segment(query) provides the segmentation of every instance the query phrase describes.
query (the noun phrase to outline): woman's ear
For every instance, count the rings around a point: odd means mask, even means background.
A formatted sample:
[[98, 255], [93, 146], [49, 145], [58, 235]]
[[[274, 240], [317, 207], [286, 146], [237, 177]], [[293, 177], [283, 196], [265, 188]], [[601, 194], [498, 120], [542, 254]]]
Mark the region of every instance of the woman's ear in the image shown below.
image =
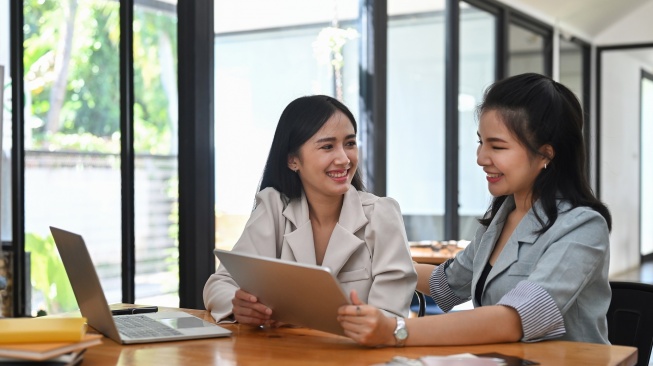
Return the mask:
[[293, 171], [296, 172], [297, 172], [298, 168], [297, 158], [298, 157], [289, 155], [288, 158], [288, 168]]
[[545, 164], [549, 164], [551, 160], [553, 160], [555, 156], [555, 151], [553, 147], [549, 144], [545, 144], [540, 147], [539, 150], [545, 160]]

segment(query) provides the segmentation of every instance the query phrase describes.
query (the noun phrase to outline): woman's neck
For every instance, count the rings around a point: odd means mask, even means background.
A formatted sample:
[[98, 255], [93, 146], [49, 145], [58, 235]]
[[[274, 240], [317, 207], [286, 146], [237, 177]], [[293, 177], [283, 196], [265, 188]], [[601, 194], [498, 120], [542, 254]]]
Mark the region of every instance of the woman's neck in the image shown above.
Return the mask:
[[531, 209], [532, 205], [532, 194], [520, 195], [514, 194], [513, 197], [515, 205], [514, 211], [520, 216], [524, 215]]
[[313, 222], [319, 225], [328, 225], [336, 223], [339, 219], [340, 214], [344, 200], [344, 195], [339, 199], [335, 199], [332, 197], [322, 197], [318, 198], [314, 197], [307, 197], [309, 212], [309, 219]]

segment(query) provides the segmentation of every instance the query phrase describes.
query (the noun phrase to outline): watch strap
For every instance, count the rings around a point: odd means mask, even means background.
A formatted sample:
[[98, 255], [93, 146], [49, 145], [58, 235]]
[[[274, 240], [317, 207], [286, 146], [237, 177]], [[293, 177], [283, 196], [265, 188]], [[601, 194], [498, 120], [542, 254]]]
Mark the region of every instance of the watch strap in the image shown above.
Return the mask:
[[403, 347], [408, 336], [405, 320], [403, 317], [397, 317], [396, 320], [396, 327], [394, 333], [396, 344], [394, 344], [398, 347]]

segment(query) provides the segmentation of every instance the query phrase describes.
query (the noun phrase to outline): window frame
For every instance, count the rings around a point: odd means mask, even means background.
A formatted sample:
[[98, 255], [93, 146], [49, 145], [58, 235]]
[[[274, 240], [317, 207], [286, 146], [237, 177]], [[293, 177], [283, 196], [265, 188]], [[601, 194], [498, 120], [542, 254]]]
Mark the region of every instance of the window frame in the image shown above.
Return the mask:
[[[180, 307], [203, 309], [202, 291], [205, 281], [215, 270], [215, 257], [211, 253], [215, 244], [214, 105], [214, 0], [178, 1], [176, 8], [178, 19], [178, 38], [186, 41], [179, 43], [178, 61], [179, 119], [184, 121], [179, 127], [179, 287]], [[445, 157], [445, 237], [457, 238], [459, 234], [458, 195], [458, 110], [460, 1], [464, 2], [497, 16], [497, 33], [495, 69], [496, 80], [505, 77], [507, 70], [508, 27], [512, 23], [544, 36], [545, 72], [551, 76], [553, 57], [553, 27], [495, 0], [446, 0], [445, 19], [446, 39], [445, 132], [446, 136]], [[360, 94], [361, 102], [360, 121], [369, 136], [361, 136], [367, 141], [365, 155], [371, 158], [364, 169], [370, 173], [368, 185], [371, 191], [379, 195], [386, 195], [386, 162], [387, 34], [387, 1], [360, 0], [361, 29], [369, 35], [359, 39], [374, 39], [374, 44], [360, 44], [361, 52], [367, 55], [359, 66], [362, 71]], [[12, 243], [14, 267], [14, 316], [26, 316], [27, 291], [25, 259], [24, 138], [23, 32], [23, 2], [13, 0], [10, 5], [11, 74], [14, 81], [12, 91], [12, 191]], [[123, 139], [121, 147], [121, 183], [123, 188], [122, 217], [122, 289], [124, 302], [134, 302], [134, 183], [133, 120], [133, 36], [132, 31], [134, 2], [149, 6], [158, 2], [150, 0], [120, 0], [121, 28], [121, 127]], [[583, 103], [587, 113], [590, 109], [590, 61], [591, 47], [587, 42], [573, 38], [583, 46]], [[599, 119], [597, 115], [595, 141], [598, 146]], [[590, 131], [589, 127], [584, 138], [589, 142]], [[596, 71], [600, 71], [600, 52]], [[598, 178], [599, 174], [597, 163], [595, 173]], [[364, 70], [377, 70], [373, 74]]]

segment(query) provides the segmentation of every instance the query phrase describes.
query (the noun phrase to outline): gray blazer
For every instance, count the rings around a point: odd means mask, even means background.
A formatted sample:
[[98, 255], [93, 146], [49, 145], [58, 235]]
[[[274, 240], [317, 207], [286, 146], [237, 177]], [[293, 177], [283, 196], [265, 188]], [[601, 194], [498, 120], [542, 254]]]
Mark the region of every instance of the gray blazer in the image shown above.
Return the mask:
[[[361, 300], [377, 307], [392, 315], [407, 316], [417, 280], [417, 276], [413, 266], [400, 208], [396, 201], [390, 198], [381, 198], [365, 192], [359, 192], [351, 185], [345, 196], [339, 220], [330, 238], [322, 265], [330, 268], [337, 277], [345, 293], [349, 294], [355, 288]], [[243, 233], [232, 250], [316, 265], [312, 228], [309, 220], [308, 203], [304, 194], [300, 200], [288, 200], [277, 191], [270, 187], [258, 192], [256, 206], [247, 223]], [[217, 271], [207, 281], [203, 294], [205, 306], [218, 322], [231, 314], [233, 297], [237, 286], [224, 267], [220, 265]]]
[[[558, 217], [553, 226], [541, 235], [533, 233], [542, 227], [535, 216], [536, 209], [541, 219], [547, 218], [538, 200], [517, 226], [487, 277], [481, 299], [482, 305], [490, 305], [502, 302], [502, 298], [522, 281], [527, 281], [543, 289], [554, 302], [553, 311], [558, 311], [562, 316], [566, 333], [561, 339], [608, 344], [606, 314], [610, 303], [611, 295], [608, 278], [609, 258], [609, 232], [606, 221], [599, 213], [587, 207], [571, 208], [569, 203], [558, 201]], [[464, 299], [472, 298], [475, 306], [479, 306], [474, 296], [479, 278], [489, 258], [509, 212], [514, 208], [514, 199], [508, 197], [492, 222], [488, 227], [480, 226], [473, 241], [465, 250], [458, 254], [445, 271], [448, 284], [457, 297]], [[550, 317], [540, 315], [528, 321], [538, 326], [546, 327]], [[533, 313], [547, 314], [548, 309], [537, 309], [538, 304], [529, 305]]]

